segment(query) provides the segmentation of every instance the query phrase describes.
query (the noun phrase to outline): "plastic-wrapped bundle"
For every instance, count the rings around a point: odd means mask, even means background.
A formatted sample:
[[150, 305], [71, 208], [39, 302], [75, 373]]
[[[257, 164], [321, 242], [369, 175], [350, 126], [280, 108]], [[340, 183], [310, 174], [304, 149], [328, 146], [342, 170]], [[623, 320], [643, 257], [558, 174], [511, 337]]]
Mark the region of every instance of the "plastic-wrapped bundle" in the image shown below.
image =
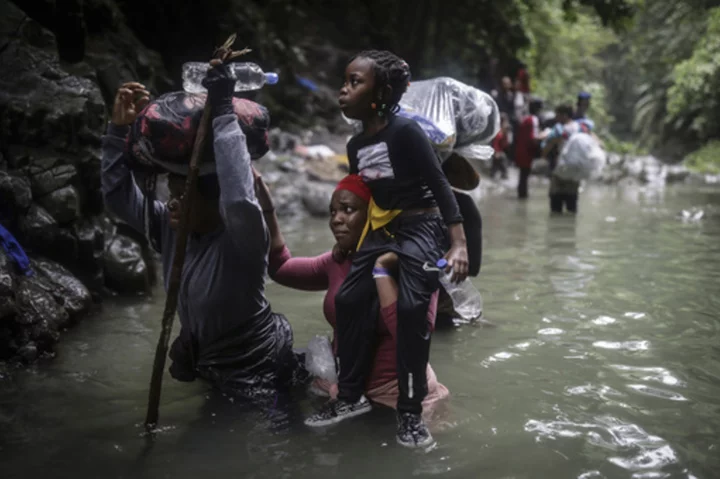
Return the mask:
[[592, 173], [601, 167], [606, 157], [605, 153], [594, 138], [586, 133], [580, 132], [572, 135], [566, 142], [560, 154], [557, 166], [554, 171], [555, 175], [562, 179], [578, 181], [589, 178]]
[[306, 368], [308, 372], [317, 377], [333, 383], [337, 382], [337, 377], [336, 366], [331, 344], [329, 340], [326, 336], [321, 336], [317, 335], [311, 339], [308, 345], [308, 350], [306, 354]]
[[448, 77], [440, 77], [434, 79], [412, 82], [400, 103], [400, 115], [416, 120], [426, 133], [442, 159], [447, 159], [453, 151], [468, 160], [488, 160], [492, 155], [493, 151], [489, 144], [498, 132], [500, 127], [500, 113], [497, 105], [491, 96], [478, 89]]
[[[207, 95], [182, 92], [173, 92], [161, 96], [149, 103], [138, 116], [131, 129], [128, 139], [128, 148], [131, 168], [159, 173], [170, 172], [185, 175], [187, 171], [197, 131]], [[246, 136], [248, 151], [253, 159], [261, 158], [269, 149], [268, 134], [270, 120], [268, 111], [265, 107], [249, 100], [233, 98], [234, 111], [241, 127]], [[200, 167], [200, 175], [214, 173], [215, 168], [214, 162], [204, 161]], [[212, 142], [208, 140], [208, 148], [212, 149]]]

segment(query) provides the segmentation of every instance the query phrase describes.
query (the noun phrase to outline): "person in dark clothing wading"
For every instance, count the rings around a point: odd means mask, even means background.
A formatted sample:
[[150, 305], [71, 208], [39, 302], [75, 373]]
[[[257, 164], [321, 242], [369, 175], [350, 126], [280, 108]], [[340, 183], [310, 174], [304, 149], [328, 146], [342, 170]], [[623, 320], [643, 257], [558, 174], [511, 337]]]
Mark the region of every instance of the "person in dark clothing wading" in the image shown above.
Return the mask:
[[430, 344], [430, 326], [426, 318], [432, 294], [439, 288], [438, 272], [423, 269], [426, 262], [432, 264], [445, 255], [456, 281], [464, 280], [469, 270], [463, 219], [448, 181], [429, 141], [420, 127], [413, 121], [396, 115], [398, 104], [408, 85], [411, 73], [408, 64], [392, 53], [383, 51], [366, 51], [355, 56], [346, 68], [344, 84], [339, 93], [339, 104], [346, 117], [362, 121], [363, 131], [352, 138], [347, 146], [351, 173], [360, 174], [372, 192], [365, 229], [353, 258], [352, 267], [336, 297], [339, 374], [338, 400], [330, 401], [305, 421], [308, 426], [325, 426], [369, 411], [372, 407], [363, 394], [373, 356], [378, 307], [375, 278], [394, 274], [375, 262], [380, 256], [391, 251], [398, 256], [397, 275], [399, 288], [397, 306], [397, 368], [400, 393], [397, 404], [397, 441], [405, 447], [424, 447], [433, 444], [433, 439], [422, 419], [422, 402], [428, 391], [426, 374]]

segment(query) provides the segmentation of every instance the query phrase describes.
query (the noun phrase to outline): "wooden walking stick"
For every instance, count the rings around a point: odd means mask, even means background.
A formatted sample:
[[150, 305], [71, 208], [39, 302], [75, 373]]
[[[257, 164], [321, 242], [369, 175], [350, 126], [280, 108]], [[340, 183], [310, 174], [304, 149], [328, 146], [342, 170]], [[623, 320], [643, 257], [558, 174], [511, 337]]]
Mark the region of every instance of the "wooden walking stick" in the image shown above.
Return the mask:
[[[190, 212], [196, 196], [196, 186], [202, 154], [206, 140], [207, 131], [210, 127], [210, 104], [206, 102], [195, 139], [191, 156], [188, 175], [186, 181], [184, 200], [181, 205], [181, 214], [177, 231], [175, 248], [168, 286], [166, 300], [162, 320], [162, 327], [155, 355], [149, 393], [149, 399], [145, 423], [146, 432], [151, 433], [157, 424], [159, 417], [159, 406], [163, 376], [171, 333], [176, 310], [179, 290], [184, 262], [189, 231]], [[214, 52], [214, 58], [225, 62], [246, 53], [251, 50], [232, 51], [231, 48], [237, 37], [233, 33], [223, 45]]]

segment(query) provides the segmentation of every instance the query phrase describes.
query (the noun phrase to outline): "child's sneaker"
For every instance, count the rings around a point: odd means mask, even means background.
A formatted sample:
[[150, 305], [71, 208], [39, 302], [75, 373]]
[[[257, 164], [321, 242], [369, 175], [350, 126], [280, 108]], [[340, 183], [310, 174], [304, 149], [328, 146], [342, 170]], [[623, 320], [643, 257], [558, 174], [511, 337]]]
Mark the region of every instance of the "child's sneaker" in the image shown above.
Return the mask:
[[341, 399], [331, 400], [325, 403], [320, 410], [305, 420], [305, 425], [312, 427], [319, 427], [326, 426], [340, 422], [345, 419], [357, 416], [371, 411], [372, 407], [370, 403], [363, 395], [357, 402], [353, 403], [348, 402]]
[[434, 440], [424, 422], [421, 415], [407, 412], [399, 412], [397, 416], [397, 442], [401, 445], [410, 448], [418, 448], [427, 447], [433, 444]]

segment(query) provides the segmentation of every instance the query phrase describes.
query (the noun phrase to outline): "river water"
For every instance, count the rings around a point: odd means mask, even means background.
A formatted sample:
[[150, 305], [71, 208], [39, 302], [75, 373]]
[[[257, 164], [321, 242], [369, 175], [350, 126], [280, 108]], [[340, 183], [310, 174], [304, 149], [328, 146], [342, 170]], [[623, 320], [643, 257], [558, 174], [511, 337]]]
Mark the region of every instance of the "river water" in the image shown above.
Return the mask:
[[[149, 377], [164, 299], [161, 290], [151, 297], [114, 298], [105, 303], [102, 314], [86, 320], [63, 336], [56, 358], [0, 383], [0, 477], [151, 478], [243, 477], [252, 478], [386, 477], [585, 478], [720, 478], [720, 189], [592, 187], [582, 193], [579, 217], [549, 217], [545, 187], [535, 187], [530, 201], [521, 204], [508, 193], [481, 199], [485, 242], [484, 270], [476, 282], [484, 296], [486, 315], [497, 327], [466, 326], [435, 332], [430, 361], [452, 396], [430, 422], [439, 445], [431, 451], [408, 451], [395, 444], [393, 413], [377, 408], [368, 415], [322, 431], [308, 430], [301, 421], [314, 404], [305, 398], [281, 425], [209, 392], [201, 383], [178, 383], [166, 376], [161, 411], [162, 431], [152, 445], [141, 437]], [[328, 329], [321, 315], [321, 293], [299, 293], [271, 284], [268, 289], [274, 308], [291, 318], [298, 346]], [[316, 254], [329, 248], [332, 242], [323, 220], [306, 220], [283, 226], [294, 254]], [[707, 212], [701, 221], [682, 220], [677, 213], [695, 206]]]

